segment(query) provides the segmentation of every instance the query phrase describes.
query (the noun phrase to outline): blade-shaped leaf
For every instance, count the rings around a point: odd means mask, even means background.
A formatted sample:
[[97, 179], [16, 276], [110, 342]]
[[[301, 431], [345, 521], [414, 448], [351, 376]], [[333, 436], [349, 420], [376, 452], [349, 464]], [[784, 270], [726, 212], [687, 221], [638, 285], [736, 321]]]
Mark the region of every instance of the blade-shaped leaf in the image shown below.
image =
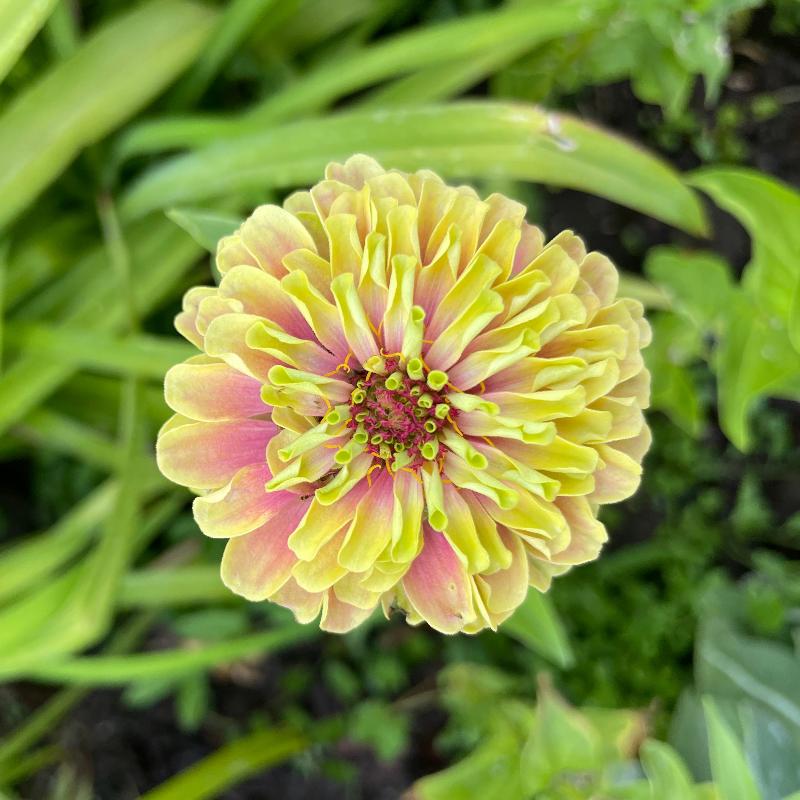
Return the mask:
[[762, 800], [739, 743], [718, 710], [714, 702], [709, 698], [704, 698], [703, 703], [707, 725], [712, 772], [721, 800]]
[[544, 182], [598, 194], [694, 232], [703, 232], [707, 226], [698, 198], [667, 164], [628, 141], [567, 115], [552, 113], [522, 104], [461, 102], [447, 105], [388, 111], [350, 112], [270, 129], [260, 134], [232, 139], [167, 161], [145, 174], [122, 202], [123, 215], [134, 218], [151, 210], [257, 189], [286, 188], [319, 180], [328, 161], [343, 160], [355, 152], [367, 152], [388, 166], [405, 169], [432, 168], [451, 178], [503, 177]]
[[193, 59], [210, 31], [215, 16], [208, 9], [183, 0], [155, 0], [110, 22], [87, 41], [72, 58], [59, 63], [16, 99], [0, 119], [0, 194], [4, 199], [0, 209], [0, 226], [4, 225], [32, 201], [69, 163], [82, 148], [98, 140], [150, 101]]
[[0, 82], [2, 81], [37, 32], [44, 24], [58, 0], [0, 0]]

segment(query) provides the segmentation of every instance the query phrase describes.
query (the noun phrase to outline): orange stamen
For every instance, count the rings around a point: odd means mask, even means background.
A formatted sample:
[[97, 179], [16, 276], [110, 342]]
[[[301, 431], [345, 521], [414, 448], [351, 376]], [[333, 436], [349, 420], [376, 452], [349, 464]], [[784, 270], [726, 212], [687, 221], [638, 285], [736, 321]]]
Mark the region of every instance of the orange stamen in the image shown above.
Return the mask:
[[372, 487], [372, 482], [371, 473], [376, 470], [380, 470], [382, 465], [380, 464], [373, 464], [369, 469], [365, 476], [369, 486]]
[[481, 437], [482, 439], [488, 443], [491, 447], [495, 447], [494, 443], [493, 442], [490, 438], [483, 436], [485, 437]]
[[420, 477], [416, 471], [410, 468], [405, 467], [401, 470], [411, 474], [420, 485], [424, 485]]
[[480, 388], [480, 394], [481, 394], [485, 393], [486, 389], [486, 385], [485, 384], [482, 380], [479, 384]]
[[457, 424], [450, 414], [448, 413], [447, 417], [446, 418], [451, 424], [453, 426], [457, 433], [463, 437], [464, 435], [460, 428], [459, 428]]

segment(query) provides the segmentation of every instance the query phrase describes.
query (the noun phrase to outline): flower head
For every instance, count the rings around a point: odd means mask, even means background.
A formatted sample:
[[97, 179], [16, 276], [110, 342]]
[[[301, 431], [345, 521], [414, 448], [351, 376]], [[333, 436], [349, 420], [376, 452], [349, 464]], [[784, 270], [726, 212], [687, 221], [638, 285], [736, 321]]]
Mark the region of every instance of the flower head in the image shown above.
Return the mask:
[[228, 538], [221, 577], [232, 590], [252, 600], [270, 599], [330, 631], [347, 631], [368, 617], [378, 604], [447, 633], [495, 628], [522, 602], [530, 584], [544, 592], [554, 576], [597, 556], [607, 535], [597, 516], [599, 505], [624, 499], [636, 489], [650, 437], [642, 415], [650, 390], [640, 350], [650, 339], [639, 302], [616, 298], [618, 272], [606, 257], [591, 252], [568, 230], [545, 244], [541, 231], [524, 220], [525, 207], [496, 193], [483, 200], [469, 187], [448, 187], [434, 173], [386, 171], [367, 156], [328, 166], [325, 180], [276, 206], [264, 205], [218, 245], [217, 262], [222, 278], [218, 288], [196, 287], [187, 293], [175, 326], [203, 352], [168, 371], [165, 399], [176, 413], [158, 434], [158, 462], [165, 476], [198, 492], [193, 508], [198, 525], [207, 536]]

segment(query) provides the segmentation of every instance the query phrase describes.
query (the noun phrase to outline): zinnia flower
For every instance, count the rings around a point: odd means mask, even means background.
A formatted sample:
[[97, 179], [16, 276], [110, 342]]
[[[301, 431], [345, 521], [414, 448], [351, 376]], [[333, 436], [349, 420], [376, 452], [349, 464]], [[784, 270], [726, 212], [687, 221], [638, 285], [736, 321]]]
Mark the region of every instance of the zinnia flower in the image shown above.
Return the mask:
[[326, 179], [276, 205], [260, 206], [235, 234], [218, 242], [219, 286], [189, 289], [175, 326], [203, 352], [170, 370], [166, 377], [166, 400], [175, 413], [158, 435], [158, 463], [165, 476], [198, 492], [193, 515], [206, 536], [227, 538], [221, 577], [232, 590], [254, 601], [268, 599], [291, 609], [301, 623], [320, 617], [323, 629], [342, 633], [362, 623], [379, 604], [446, 633], [496, 628], [523, 601], [530, 584], [544, 592], [554, 576], [597, 556], [607, 535], [596, 514], [600, 505], [625, 499], [636, 489], [650, 436], [642, 415], [650, 391], [640, 350], [650, 338], [640, 303], [616, 298], [618, 275], [611, 262], [567, 230], [545, 244], [541, 230], [525, 222], [525, 206], [496, 193], [482, 201], [471, 187], [448, 187], [435, 173], [387, 171], [369, 157], [356, 156], [327, 168]]

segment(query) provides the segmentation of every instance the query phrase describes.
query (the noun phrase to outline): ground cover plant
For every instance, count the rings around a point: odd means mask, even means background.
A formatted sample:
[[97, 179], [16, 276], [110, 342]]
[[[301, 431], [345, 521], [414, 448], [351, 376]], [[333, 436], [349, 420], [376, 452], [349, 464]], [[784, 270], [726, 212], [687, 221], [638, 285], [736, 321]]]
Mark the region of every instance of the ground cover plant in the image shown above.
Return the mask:
[[[800, 5], [794, 0], [576, 0], [460, 1], [186, 0], [8, 0], [0, 5], [0, 518], [0, 797], [16, 799], [371, 798], [698, 798], [783, 800], [800, 796], [800, 567], [800, 414], [800, 157], [795, 136], [800, 122]], [[405, 174], [432, 169], [450, 184], [521, 203], [549, 239], [569, 228], [619, 268], [619, 294], [643, 305], [653, 335], [643, 355], [652, 380], [647, 423], [653, 435], [637, 493], [598, 514], [610, 537], [598, 558], [533, 589], [465, 633], [449, 635], [376, 612], [342, 635], [297, 622], [285, 607], [237, 598], [219, 577], [225, 541], [201, 535], [191, 511], [193, 494], [163, 478], [155, 459], [157, 433], [170, 414], [162, 386], [169, 369], [198, 353], [172, 327], [189, 287], [225, 285], [216, 249], [259, 205], [276, 204], [321, 180], [326, 167], [360, 153]], [[398, 603], [419, 623], [426, 597]]]

